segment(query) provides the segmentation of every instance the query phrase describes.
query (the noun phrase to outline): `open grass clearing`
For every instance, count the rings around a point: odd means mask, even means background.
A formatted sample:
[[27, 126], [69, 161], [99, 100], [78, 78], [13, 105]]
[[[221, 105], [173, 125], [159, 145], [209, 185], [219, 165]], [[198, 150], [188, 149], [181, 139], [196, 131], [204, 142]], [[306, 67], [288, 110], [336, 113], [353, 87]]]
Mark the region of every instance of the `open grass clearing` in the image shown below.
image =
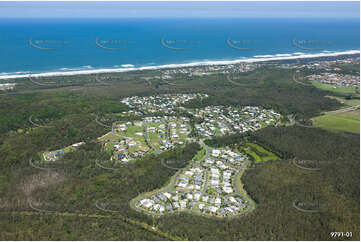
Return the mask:
[[360, 109], [352, 111], [343, 113], [331, 114], [324, 115], [313, 118], [313, 125], [316, 126], [329, 130], [334, 131], [343, 131], [355, 133], [360, 133]]

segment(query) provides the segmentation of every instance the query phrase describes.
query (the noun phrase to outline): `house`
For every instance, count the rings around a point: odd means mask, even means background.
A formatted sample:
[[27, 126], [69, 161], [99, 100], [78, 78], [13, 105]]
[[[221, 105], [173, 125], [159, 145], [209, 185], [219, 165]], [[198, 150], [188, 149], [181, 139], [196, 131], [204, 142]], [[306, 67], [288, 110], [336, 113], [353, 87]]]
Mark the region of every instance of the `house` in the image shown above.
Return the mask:
[[161, 204], [159, 210], [162, 214], [163, 211], [165, 211], [165, 207], [162, 205]]
[[202, 203], [201, 202], [198, 206], [201, 211], [203, 209], [205, 205]]
[[233, 193], [233, 189], [230, 187], [223, 187], [223, 191], [228, 194]]
[[137, 146], [137, 143], [134, 141], [132, 141], [128, 143], [129, 147], [133, 147]]
[[187, 204], [187, 202], [185, 201], [181, 201], [179, 202], [180, 204], [181, 209], [185, 209]]
[[217, 212], [218, 208], [213, 206], [211, 206], [210, 209], [210, 211], [214, 213]]
[[168, 192], [164, 192], [163, 195], [169, 199], [173, 196], [169, 193]]

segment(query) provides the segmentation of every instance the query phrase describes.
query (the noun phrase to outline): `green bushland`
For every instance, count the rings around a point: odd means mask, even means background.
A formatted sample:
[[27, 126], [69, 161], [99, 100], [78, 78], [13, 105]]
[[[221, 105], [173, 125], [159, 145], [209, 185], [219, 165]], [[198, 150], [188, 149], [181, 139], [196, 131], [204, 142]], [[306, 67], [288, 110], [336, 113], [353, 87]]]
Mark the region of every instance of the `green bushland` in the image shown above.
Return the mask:
[[195, 156], [193, 159], [193, 161], [194, 161], [196, 162], [201, 160], [206, 154], [206, 149], [204, 148], [202, 148]]
[[[108, 214], [96, 209], [95, 202], [100, 199], [110, 199], [119, 201], [119, 214], [124, 218], [154, 227], [166, 234], [186, 240], [331, 240], [330, 231], [353, 231], [352, 240], [359, 240], [359, 205], [360, 201], [359, 170], [359, 137], [330, 132], [319, 128], [310, 129], [299, 127], [267, 127], [256, 132], [215, 138], [204, 143], [216, 147], [235, 146], [242, 142], [255, 143], [278, 156], [283, 160], [258, 163], [246, 170], [242, 177], [244, 188], [258, 206], [251, 214], [228, 220], [219, 220], [183, 213], [153, 218], [130, 208], [129, 202], [140, 194], [163, 187], [177, 171], [163, 167], [160, 160], [173, 161], [180, 167], [185, 166], [201, 149], [198, 144], [191, 144], [158, 154], [149, 154], [119, 170], [107, 171], [95, 165], [95, 160], [109, 159], [109, 155], [96, 139], [110, 130], [96, 123], [94, 114], [112, 115], [129, 109], [118, 102], [121, 97], [136, 95], [150, 95], [164, 93], [208, 93], [210, 97], [201, 101], [196, 100], [184, 106], [199, 107], [210, 105], [232, 105], [236, 106], [255, 105], [273, 109], [284, 114], [293, 114], [307, 118], [317, 116], [322, 112], [341, 108], [341, 104], [324, 96], [331, 93], [314, 87], [300, 86], [292, 80], [293, 71], [272, 67], [262, 69], [240, 74], [237, 81], [245, 86], [236, 86], [226, 81], [226, 76], [219, 74], [188, 79], [183, 75], [178, 76], [172, 81], [178, 85], [148, 85], [142, 77], [160, 75], [157, 71], [118, 73], [115, 78], [109, 80], [110, 86], [100, 86], [90, 82], [94, 76], [75, 76], [73, 80], [83, 89], [74, 91], [69, 83], [52, 87], [44, 87], [20, 80], [16, 93], [0, 93], [0, 166], [2, 173], [0, 180], [1, 215], [0, 220], [0, 239], [31, 240], [134, 240], [161, 240], [160, 232], [151, 233], [134, 224], [123, 223], [123, 219], [100, 217]], [[29, 158], [39, 158], [39, 153], [45, 150], [56, 150], [81, 141], [87, 143], [54, 163], [56, 170], [48, 173], [29, 166]], [[72, 213], [96, 214], [91, 218], [66, 217], [50, 213], [39, 213], [30, 209], [27, 203], [28, 198], [59, 204], [59, 209]], [[295, 199], [310, 201], [319, 200], [326, 204], [321, 213], [305, 214], [293, 208], [292, 203]], [[302, 159], [327, 161], [319, 172], [311, 172], [297, 168], [287, 160], [294, 157]], [[51, 129], [34, 127], [28, 120], [30, 115], [37, 115], [45, 125], [55, 126]], [[64, 179], [49, 179], [47, 174], [56, 174]], [[125, 120], [137, 119], [132, 117], [121, 117]], [[20, 215], [32, 212], [37, 215]]]

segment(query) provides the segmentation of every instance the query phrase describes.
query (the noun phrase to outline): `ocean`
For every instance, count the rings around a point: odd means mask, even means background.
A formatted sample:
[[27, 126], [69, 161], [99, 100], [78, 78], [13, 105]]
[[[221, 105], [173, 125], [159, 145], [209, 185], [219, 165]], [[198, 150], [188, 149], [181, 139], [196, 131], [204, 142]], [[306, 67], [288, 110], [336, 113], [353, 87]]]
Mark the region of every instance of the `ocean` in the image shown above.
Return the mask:
[[218, 19], [120, 19], [0, 19], [0, 78], [17, 77], [30, 74], [79, 73], [116, 70], [121, 71], [139, 69], [155, 68], [163, 66], [173, 66], [221, 63], [230, 63], [240, 61], [297, 58], [308, 56], [331, 55], [337, 53], [359, 53], [360, 47], [360, 26], [359, 19]]

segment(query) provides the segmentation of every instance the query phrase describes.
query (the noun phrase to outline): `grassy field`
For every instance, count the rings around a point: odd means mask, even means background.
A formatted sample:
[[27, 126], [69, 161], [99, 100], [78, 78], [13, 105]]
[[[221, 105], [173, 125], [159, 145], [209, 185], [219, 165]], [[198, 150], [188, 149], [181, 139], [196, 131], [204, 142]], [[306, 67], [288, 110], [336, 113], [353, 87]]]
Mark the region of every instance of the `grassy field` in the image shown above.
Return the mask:
[[200, 161], [206, 154], [206, 149], [204, 148], [202, 148], [196, 155], [193, 159], [195, 161]]
[[360, 105], [360, 99], [352, 99], [348, 100], [344, 98], [340, 97], [330, 96], [325, 96], [332, 99], [335, 99], [344, 104], [350, 106], [356, 106]]
[[118, 135], [120, 134], [115, 134], [111, 132], [108, 133], [98, 138], [99, 141], [118, 141], [122, 138]]
[[349, 112], [334, 114], [330, 114], [317, 117], [313, 118], [313, 124], [320, 127], [328, 130], [339, 131], [345, 131], [355, 133], [360, 133], [360, 110], [355, 110]]
[[356, 88], [350, 87], [343, 87], [329, 84], [319, 83], [321, 82], [312, 81], [312, 83], [314, 86], [323, 90], [330, 91], [341, 94], [354, 94], [358, 92], [359, 92]]
[[[145, 142], [144, 133], [144, 126], [128, 126], [124, 136], [132, 138], [137, 144], [137, 146], [133, 147], [129, 147], [129, 152], [132, 153], [139, 150], [147, 150], [149, 149]], [[137, 132], [142, 133], [144, 134], [140, 136], [135, 134], [138, 133]]]
[[[161, 141], [165, 139], [166, 139], [166, 129], [164, 129], [164, 133], [162, 138], [158, 132], [152, 132], [148, 131], [148, 137], [149, 141], [151, 144], [151, 146], [157, 149], [159, 149], [161, 145]], [[148, 128], [150, 127], [154, 127], [158, 130], [160, 125], [165, 124], [162, 122], [149, 122], [148, 124]]]
[[253, 161], [257, 163], [260, 162], [264, 162], [272, 160], [279, 160], [280, 158], [271, 152], [266, 150], [262, 147], [257, 144], [251, 143], [244, 143], [246, 144], [242, 145], [238, 148], [240, 152], [244, 152], [250, 156], [253, 160]]

